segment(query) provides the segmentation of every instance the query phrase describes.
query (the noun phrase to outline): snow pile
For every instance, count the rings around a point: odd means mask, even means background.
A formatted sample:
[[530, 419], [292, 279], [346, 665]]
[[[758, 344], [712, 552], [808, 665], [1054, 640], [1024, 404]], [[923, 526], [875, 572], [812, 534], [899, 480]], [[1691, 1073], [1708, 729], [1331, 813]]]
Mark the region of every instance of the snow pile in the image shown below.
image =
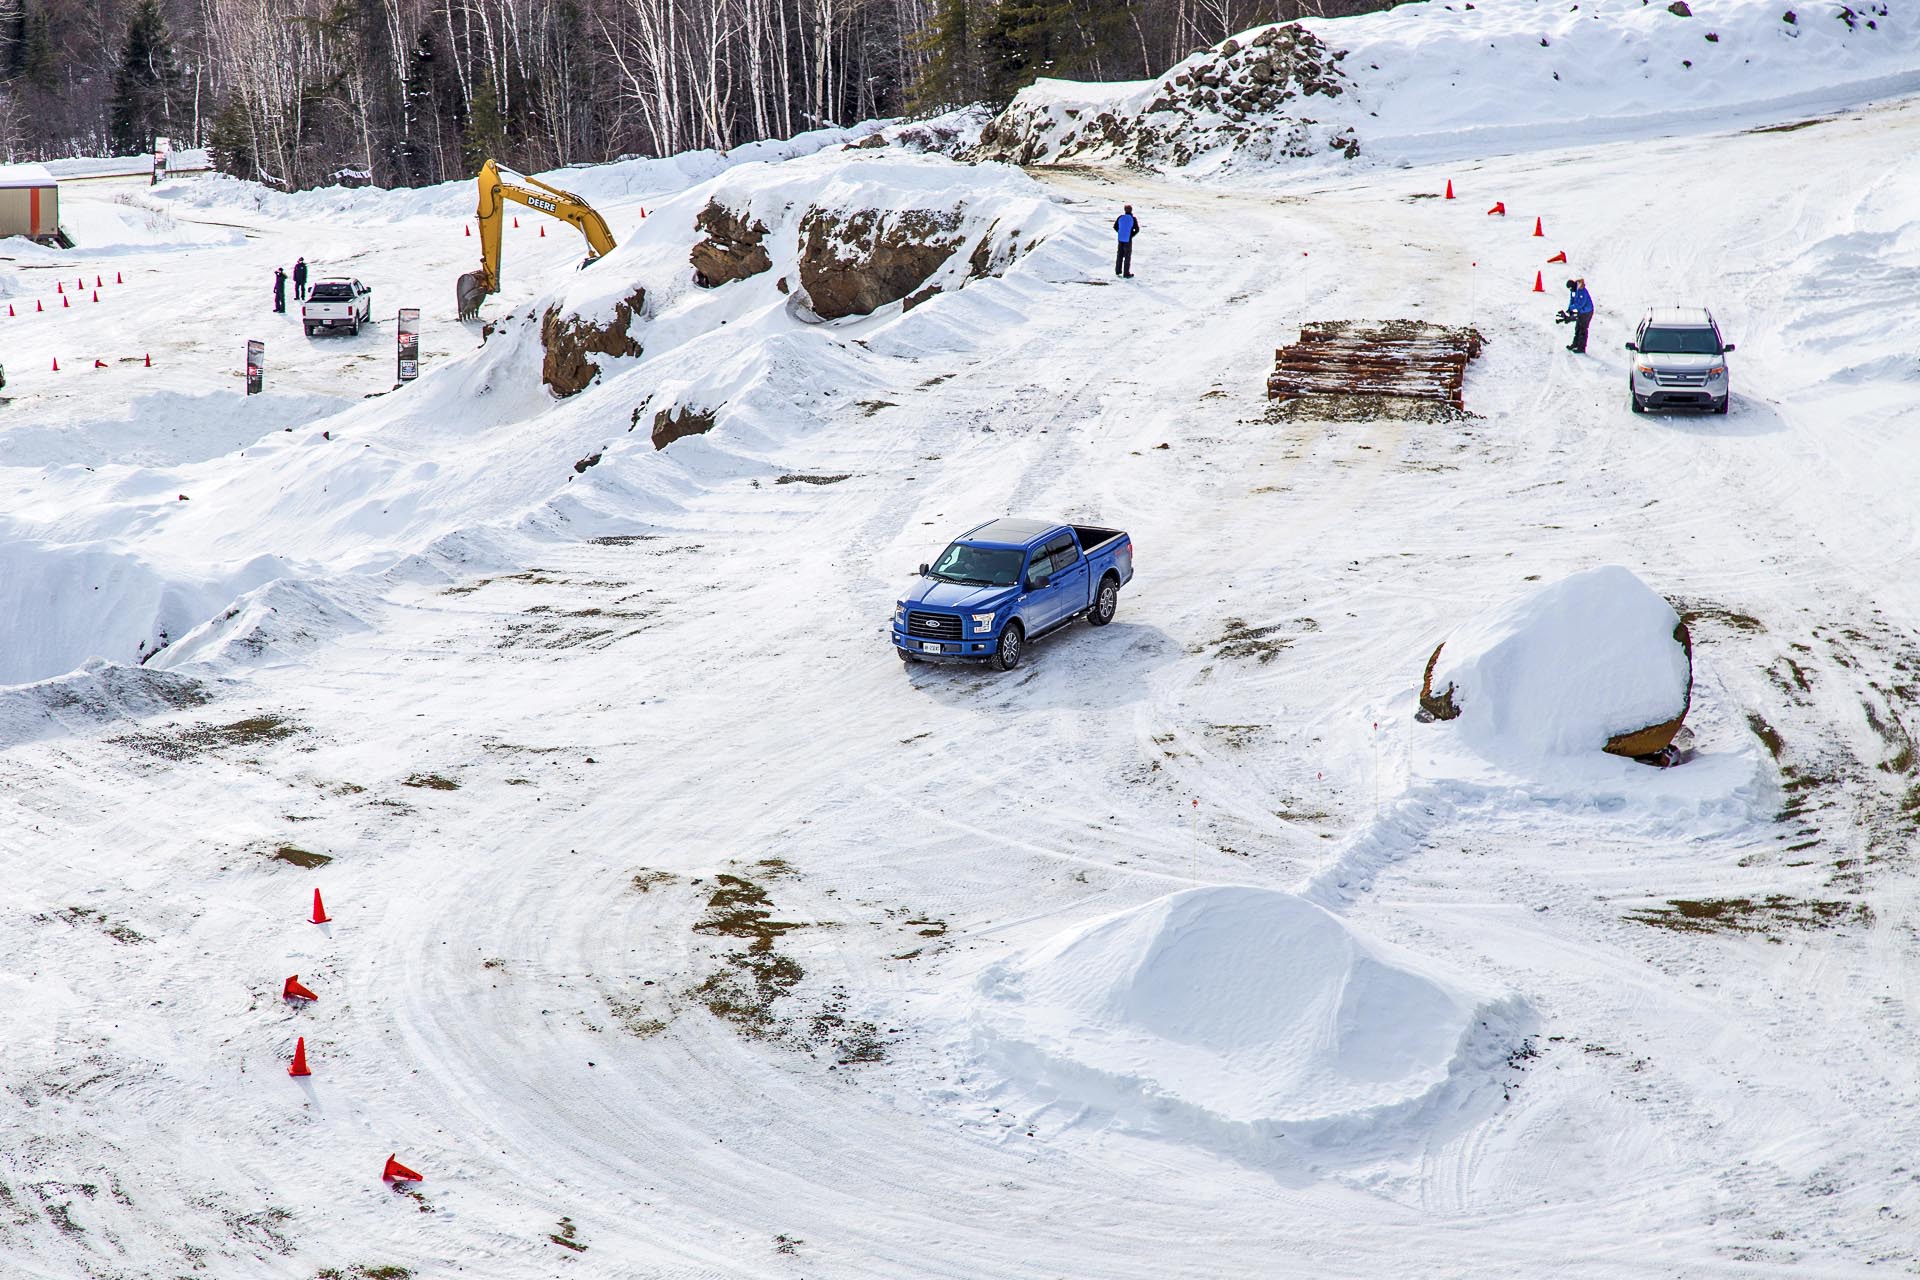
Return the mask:
[[1920, 87], [1920, 20], [1890, 4], [1815, 7], [1800, 13], [1770, 0], [1700, 0], [1699, 4], [1597, 3], [1552, 6], [1533, 0], [1489, 0], [1477, 5], [1410, 4], [1380, 13], [1253, 29], [1192, 56], [1157, 80], [1105, 86], [1044, 80], [1019, 95], [987, 132], [982, 153], [1033, 162], [1083, 158], [1198, 171], [1299, 164], [1310, 158], [1432, 159], [1483, 154], [1488, 148], [1588, 143], [1712, 117], [1772, 118], [1855, 103]]
[[1568, 577], [1485, 614], [1451, 635], [1434, 654], [1422, 701], [1449, 721], [1464, 740], [1488, 755], [1561, 756], [1600, 751], [1614, 738], [1678, 719], [1687, 711], [1691, 690], [1691, 664], [1676, 610], [1626, 568], [1611, 565]]
[[1183, 891], [1073, 929], [1035, 950], [996, 965], [981, 979], [976, 1024], [979, 1045], [1001, 1072], [1040, 1091], [1108, 1111], [1144, 1128], [1237, 1148], [1278, 1140], [1347, 1142], [1383, 1136], [1469, 1094], [1521, 1012], [1517, 1002], [1472, 991], [1360, 935], [1329, 912], [1293, 894], [1250, 887], [1218, 886]]
[[[350, 217], [355, 223], [389, 223], [422, 216], [447, 217], [472, 216], [475, 202], [474, 179], [465, 178], [420, 188], [377, 189], [335, 186], [288, 193], [220, 173], [192, 180], [163, 184], [156, 193], [185, 206], [201, 208], [237, 207], [285, 218]], [[698, 150], [665, 157], [636, 157], [599, 165], [571, 167], [530, 175], [593, 203], [655, 196], [709, 180], [740, 165], [784, 162], [861, 139], [879, 130], [883, 122], [869, 122], [847, 128], [825, 128], [804, 132], [790, 139], [768, 139], [724, 150]]]

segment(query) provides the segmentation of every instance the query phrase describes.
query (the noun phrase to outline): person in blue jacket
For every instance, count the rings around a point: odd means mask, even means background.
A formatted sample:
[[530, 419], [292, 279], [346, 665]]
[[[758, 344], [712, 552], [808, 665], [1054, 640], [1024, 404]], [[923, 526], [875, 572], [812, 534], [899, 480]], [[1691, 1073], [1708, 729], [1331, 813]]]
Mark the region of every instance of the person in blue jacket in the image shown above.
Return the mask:
[[1566, 283], [1570, 295], [1567, 309], [1574, 317], [1574, 337], [1566, 349], [1576, 353], [1585, 353], [1589, 329], [1593, 318], [1594, 303], [1585, 285], [1584, 278], [1569, 279]]
[[1117, 236], [1116, 277], [1132, 278], [1131, 266], [1132, 244], [1140, 229], [1139, 221], [1133, 214], [1132, 205], [1123, 205], [1123, 211], [1114, 224]]

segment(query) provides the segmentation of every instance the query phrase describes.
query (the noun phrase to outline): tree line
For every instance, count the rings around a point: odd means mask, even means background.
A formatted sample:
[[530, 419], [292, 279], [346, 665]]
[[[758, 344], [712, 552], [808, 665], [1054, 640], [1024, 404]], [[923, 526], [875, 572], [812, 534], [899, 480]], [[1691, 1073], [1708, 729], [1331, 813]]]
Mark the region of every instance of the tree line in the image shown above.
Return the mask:
[[0, 160], [145, 153], [156, 135], [211, 150], [221, 170], [291, 190], [342, 181], [412, 187], [467, 176], [489, 155], [524, 171], [786, 136], [824, 125], [983, 102], [999, 105], [1038, 76], [1123, 80], [1156, 75], [1189, 53], [1260, 22], [1385, 8], [1396, 0], [0, 0]]

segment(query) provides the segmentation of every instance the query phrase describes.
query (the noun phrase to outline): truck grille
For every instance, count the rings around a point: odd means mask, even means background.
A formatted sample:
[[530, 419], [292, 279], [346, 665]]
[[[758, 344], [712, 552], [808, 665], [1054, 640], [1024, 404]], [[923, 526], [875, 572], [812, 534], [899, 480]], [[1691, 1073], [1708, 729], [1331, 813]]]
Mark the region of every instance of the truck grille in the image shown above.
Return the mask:
[[1656, 384], [1663, 386], [1698, 387], [1706, 385], [1706, 374], [1701, 372], [1660, 371], [1655, 374]]
[[910, 611], [908, 615], [908, 631], [911, 636], [931, 639], [960, 640], [962, 636], [961, 618], [957, 615]]

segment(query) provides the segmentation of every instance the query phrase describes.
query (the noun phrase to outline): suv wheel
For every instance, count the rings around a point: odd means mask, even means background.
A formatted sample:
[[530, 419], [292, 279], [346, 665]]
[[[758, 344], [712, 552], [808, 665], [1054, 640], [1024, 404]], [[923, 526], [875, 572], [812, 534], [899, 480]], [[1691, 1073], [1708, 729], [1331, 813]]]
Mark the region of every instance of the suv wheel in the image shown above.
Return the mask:
[[989, 662], [994, 669], [1001, 671], [1009, 671], [1017, 667], [1023, 655], [1024, 641], [1022, 628], [1017, 621], [1011, 621], [1004, 629]]
[[1729, 412], [1730, 400], [1730, 395], [1729, 395], [1718, 400], [1713, 407], [1713, 413], [1720, 415], [1725, 415]]
[[1644, 414], [1647, 408], [1646, 400], [1635, 392], [1630, 378], [1629, 387], [1629, 392], [1632, 412], [1636, 414]]

